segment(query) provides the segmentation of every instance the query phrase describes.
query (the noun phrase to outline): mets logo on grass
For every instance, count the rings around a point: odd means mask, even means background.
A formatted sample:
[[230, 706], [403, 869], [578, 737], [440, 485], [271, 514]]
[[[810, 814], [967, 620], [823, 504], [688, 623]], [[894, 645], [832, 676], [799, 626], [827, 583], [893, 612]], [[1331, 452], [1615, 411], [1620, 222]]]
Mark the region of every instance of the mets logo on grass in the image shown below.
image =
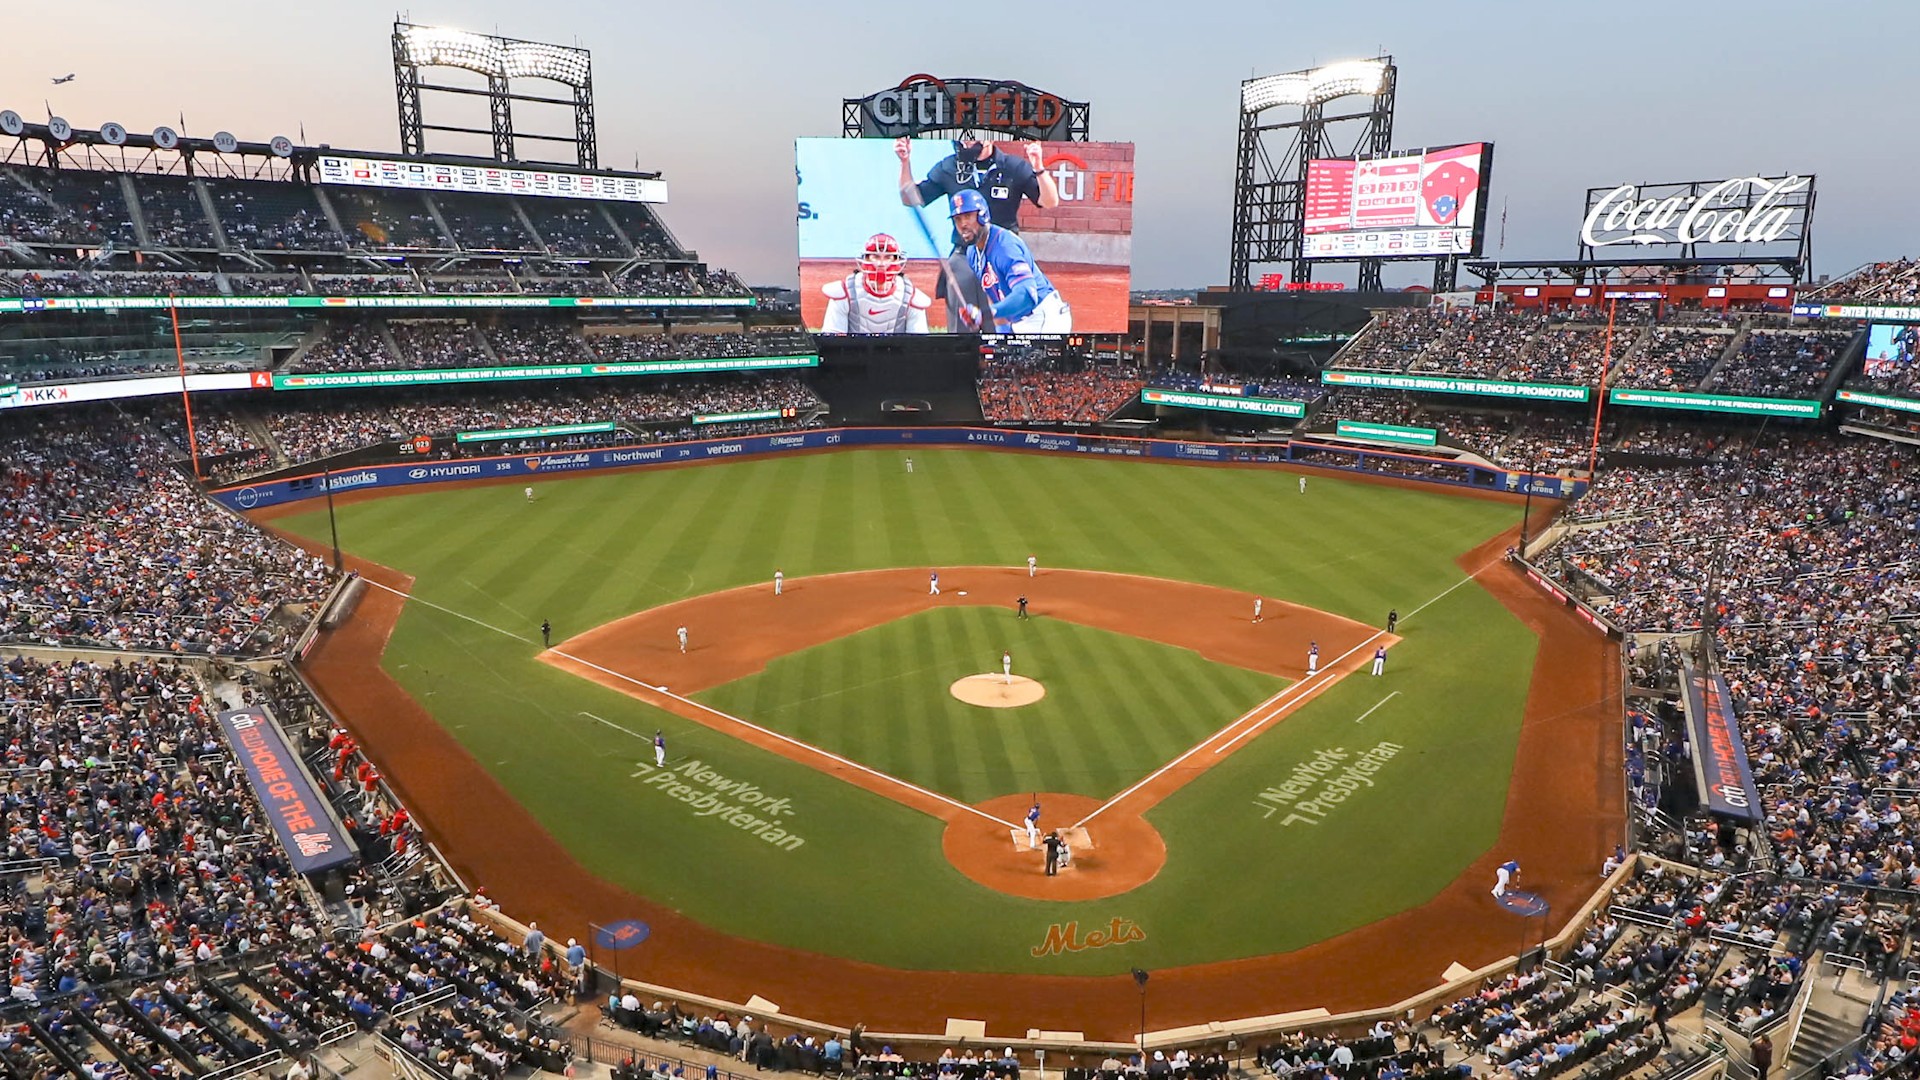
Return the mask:
[[1081, 932], [1078, 920], [1052, 924], [1048, 929], [1041, 943], [1031, 948], [1030, 953], [1035, 959], [1130, 943], [1145, 940], [1147, 935], [1139, 925], [1125, 918], [1115, 917], [1105, 926]]

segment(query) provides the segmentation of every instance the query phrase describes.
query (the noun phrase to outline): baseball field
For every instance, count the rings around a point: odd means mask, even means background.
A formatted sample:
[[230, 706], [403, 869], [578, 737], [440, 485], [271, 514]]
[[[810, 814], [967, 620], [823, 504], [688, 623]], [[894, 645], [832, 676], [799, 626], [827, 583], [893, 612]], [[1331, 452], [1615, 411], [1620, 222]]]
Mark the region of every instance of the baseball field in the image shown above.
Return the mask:
[[[1450, 964], [1485, 964], [1542, 932], [1486, 897], [1494, 862], [1521, 857], [1527, 885], [1564, 911], [1583, 900], [1619, 830], [1605, 643], [1523, 584], [1500, 559], [1521, 508], [1435, 489], [1296, 473], [930, 449], [838, 452], [653, 471], [551, 477], [534, 486], [475, 484], [337, 501], [339, 542], [374, 585], [352, 625], [324, 639], [308, 670], [468, 878], [515, 913], [565, 937], [622, 918], [648, 921], [651, 936], [622, 960], [630, 974], [744, 1001], [756, 993], [799, 1015], [936, 1029], [942, 1016], [1096, 1032], [1133, 1026], [1132, 967], [1162, 973], [1154, 1027], [1319, 1005], [1337, 1009], [1438, 983]], [[1020, 820], [1038, 800], [1042, 831], [1067, 830], [1073, 860], [1049, 877]], [[325, 508], [305, 503], [273, 523], [313, 545], [329, 536]], [[1003, 654], [1022, 692], [1008, 698]]]

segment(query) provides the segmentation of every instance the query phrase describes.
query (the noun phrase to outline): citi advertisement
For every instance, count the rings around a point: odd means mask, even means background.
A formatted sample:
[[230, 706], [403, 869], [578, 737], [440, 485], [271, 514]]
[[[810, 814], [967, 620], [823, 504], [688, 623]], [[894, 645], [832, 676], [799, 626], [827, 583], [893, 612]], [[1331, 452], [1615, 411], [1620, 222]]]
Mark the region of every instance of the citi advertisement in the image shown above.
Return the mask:
[[823, 333], [880, 335], [935, 333], [1023, 334], [1124, 333], [1127, 327], [1134, 189], [1134, 145], [1127, 143], [804, 138], [796, 141], [797, 229], [802, 314], [808, 329]]

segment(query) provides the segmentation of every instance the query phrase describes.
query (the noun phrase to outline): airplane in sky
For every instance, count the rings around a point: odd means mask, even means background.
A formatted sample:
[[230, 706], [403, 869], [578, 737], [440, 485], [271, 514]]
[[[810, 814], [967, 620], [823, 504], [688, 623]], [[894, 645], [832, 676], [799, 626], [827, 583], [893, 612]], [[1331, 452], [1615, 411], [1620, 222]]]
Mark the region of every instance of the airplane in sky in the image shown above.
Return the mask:
[[51, 78], [54, 85], [61, 85], [73, 81], [76, 77], [76, 73], [70, 73], [64, 76]]

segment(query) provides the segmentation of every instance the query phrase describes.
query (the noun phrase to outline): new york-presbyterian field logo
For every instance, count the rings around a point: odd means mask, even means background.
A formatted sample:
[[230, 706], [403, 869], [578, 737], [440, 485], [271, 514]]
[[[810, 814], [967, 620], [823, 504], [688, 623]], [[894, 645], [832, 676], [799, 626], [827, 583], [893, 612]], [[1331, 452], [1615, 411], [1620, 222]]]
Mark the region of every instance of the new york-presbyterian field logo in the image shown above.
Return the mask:
[[1106, 926], [1081, 934], [1077, 920], [1052, 924], [1048, 929], [1042, 942], [1029, 950], [1035, 959], [1146, 940], [1147, 934], [1137, 923], [1115, 916]]

